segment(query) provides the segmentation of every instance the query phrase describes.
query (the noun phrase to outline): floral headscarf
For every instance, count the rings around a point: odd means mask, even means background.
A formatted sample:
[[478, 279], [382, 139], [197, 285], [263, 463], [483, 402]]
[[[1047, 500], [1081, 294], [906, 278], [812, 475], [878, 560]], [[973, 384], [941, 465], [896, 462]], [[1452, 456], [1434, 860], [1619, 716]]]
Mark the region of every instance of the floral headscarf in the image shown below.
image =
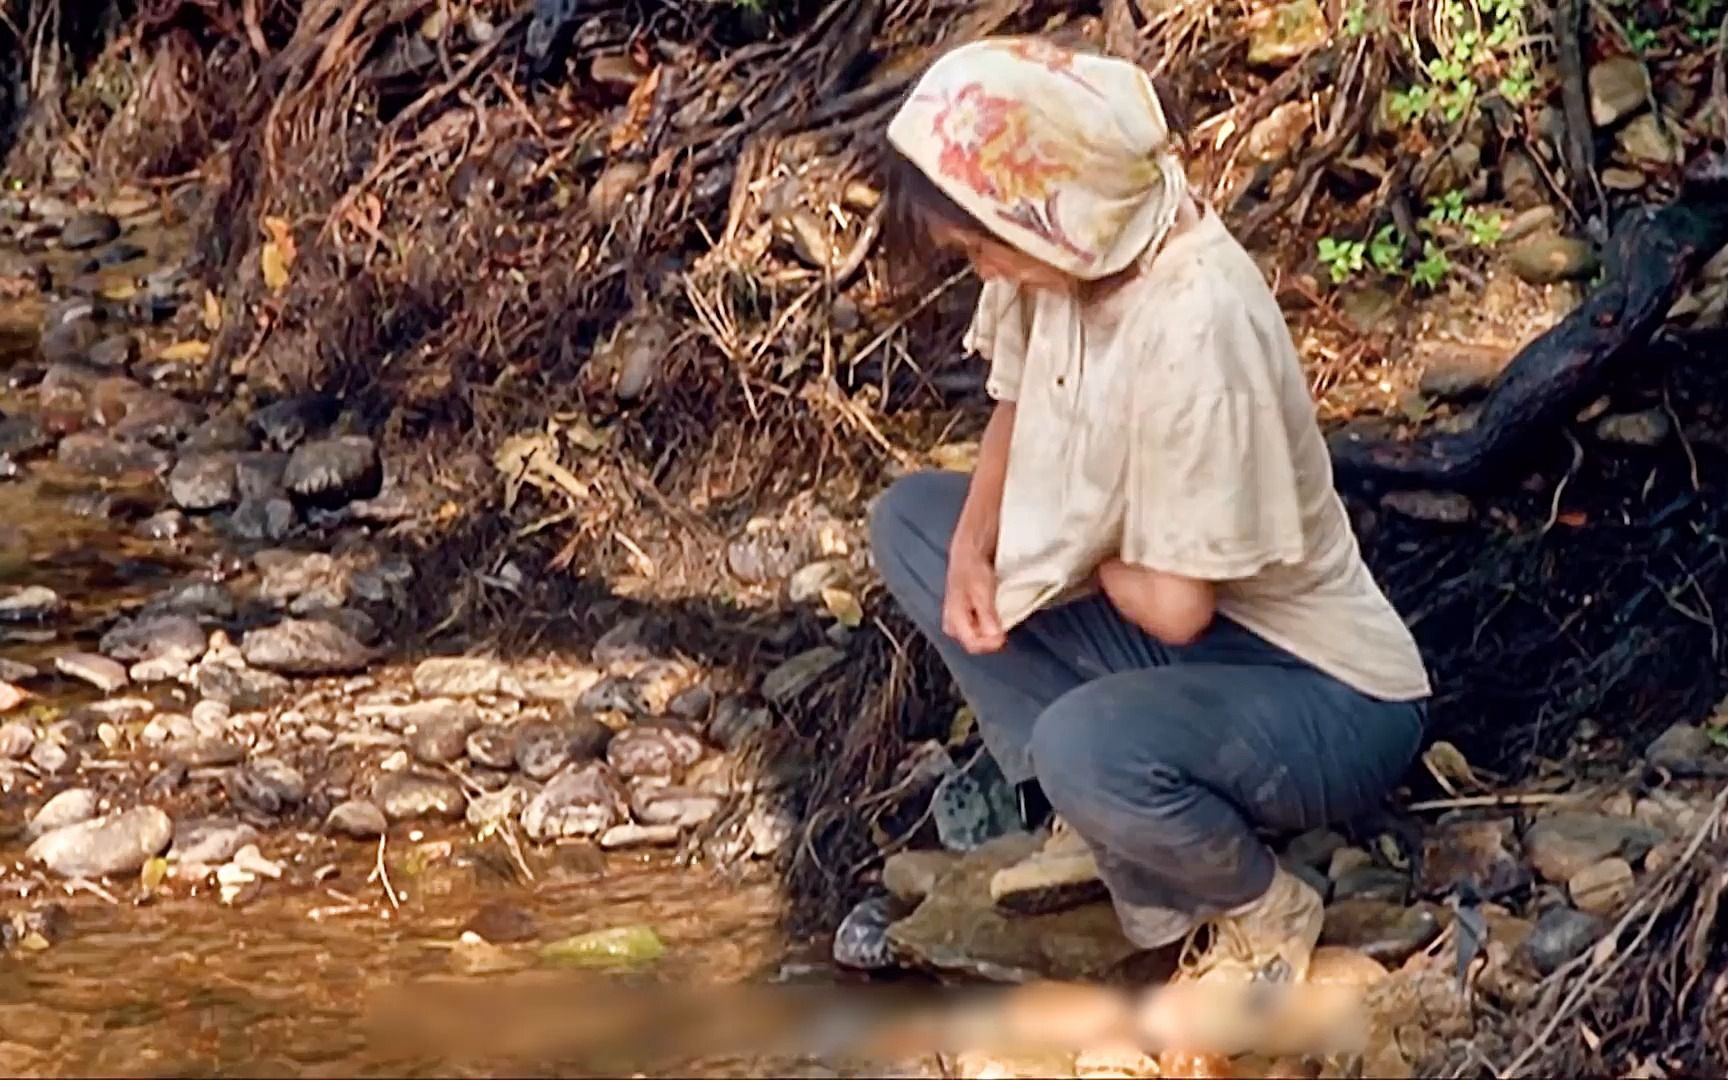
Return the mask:
[[1170, 131], [1148, 73], [1124, 60], [1072, 52], [1040, 38], [990, 38], [953, 49], [932, 66], [888, 127], [889, 141], [993, 235], [1020, 251], [1084, 281], [1113, 275], [1156, 246], [1173, 224], [1188, 185], [1170, 145]]

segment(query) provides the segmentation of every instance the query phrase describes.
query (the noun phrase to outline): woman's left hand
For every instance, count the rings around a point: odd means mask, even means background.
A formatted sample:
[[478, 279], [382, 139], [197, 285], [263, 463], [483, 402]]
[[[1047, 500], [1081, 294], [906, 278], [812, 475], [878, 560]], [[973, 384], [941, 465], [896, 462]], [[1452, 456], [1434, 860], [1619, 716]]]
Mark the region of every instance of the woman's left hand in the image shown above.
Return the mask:
[[1117, 558], [1103, 560], [1097, 569], [1097, 578], [1101, 589], [1121, 615], [1167, 645], [1186, 645], [1197, 639], [1211, 623], [1216, 609], [1215, 587], [1211, 582], [1178, 576], [1147, 568], [1130, 565]]

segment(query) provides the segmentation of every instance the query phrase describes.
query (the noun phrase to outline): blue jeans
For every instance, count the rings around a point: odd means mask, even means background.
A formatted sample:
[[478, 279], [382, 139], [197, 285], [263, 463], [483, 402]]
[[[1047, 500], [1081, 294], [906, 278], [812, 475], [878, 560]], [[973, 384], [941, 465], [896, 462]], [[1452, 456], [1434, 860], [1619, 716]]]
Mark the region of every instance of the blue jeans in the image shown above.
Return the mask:
[[1143, 948], [1158, 948], [1182, 937], [1194, 924], [1260, 897], [1274, 876], [1275, 858], [1254, 828], [1301, 830], [1341, 821], [1373, 808], [1401, 777], [1422, 742], [1426, 703], [1385, 701], [1360, 693], [1220, 615], [1200, 639], [1184, 648], [1164, 645], [1121, 617], [1104, 597], [1091, 597], [1039, 612], [1010, 633], [1004, 650], [974, 657], [941, 631], [941, 618], [949, 545], [970, 481], [958, 473], [921, 473], [898, 480], [880, 497], [870, 520], [873, 558], [888, 588], [917, 628], [933, 642], [976, 715], [985, 744], [1012, 782], [1036, 779], [1052, 806], [1091, 847], [1128, 937]]

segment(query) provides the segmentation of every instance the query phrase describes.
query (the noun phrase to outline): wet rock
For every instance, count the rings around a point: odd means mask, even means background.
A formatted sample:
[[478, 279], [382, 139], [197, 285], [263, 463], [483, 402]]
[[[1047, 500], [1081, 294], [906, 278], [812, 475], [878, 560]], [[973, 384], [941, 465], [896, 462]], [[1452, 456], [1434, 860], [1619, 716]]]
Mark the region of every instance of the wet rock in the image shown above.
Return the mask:
[[234, 460], [235, 481], [238, 494], [242, 499], [266, 501], [284, 496], [286, 492], [284, 481], [288, 455], [272, 452], [247, 452], [235, 455]]
[[1509, 266], [1523, 280], [1531, 284], [1545, 285], [1587, 278], [1594, 274], [1601, 265], [1589, 241], [1556, 235], [1541, 235], [1527, 240], [1512, 248], [1507, 257]]
[[254, 668], [242, 662], [225, 661], [216, 663], [206, 660], [198, 666], [194, 678], [194, 685], [202, 697], [227, 704], [237, 709], [254, 710], [267, 708], [288, 693], [289, 684], [282, 676]]
[[1563, 812], [1541, 818], [1531, 826], [1524, 836], [1525, 852], [1530, 862], [1546, 881], [1564, 884], [1581, 871], [1605, 859], [1617, 856], [1634, 861], [1664, 838], [1660, 831], [1632, 820], [1584, 812]]
[[570, 740], [566, 731], [559, 726], [550, 723], [531, 721], [520, 726], [515, 733], [511, 751], [511, 762], [527, 776], [536, 780], [547, 780], [571, 761]]
[[532, 914], [518, 906], [504, 902], [492, 902], [481, 907], [461, 928], [466, 932], [475, 933], [486, 941], [498, 944], [516, 943], [535, 940], [540, 934], [539, 926]]
[[30, 752], [29, 760], [41, 773], [52, 776], [75, 769], [78, 763], [78, 756], [76, 752], [57, 742], [49, 740], [39, 740]]
[[1106, 974], [1138, 950], [1123, 936], [1112, 906], [1107, 903], [1093, 903], [1048, 915], [1008, 915], [996, 910], [990, 895], [990, 880], [1000, 870], [1033, 854], [1040, 842], [1029, 834], [1014, 834], [991, 841], [962, 857], [950, 872], [943, 874], [915, 912], [890, 926], [887, 937], [896, 957], [914, 965], [939, 972], [973, 976], [992, 981], [1021, 982], [1043, 976], [1058, 979], [1095, 978]]
[[244, 746], [233, 740], [222, 736], [196, 735], [189, 737], [170, 740], [164, 748], [164, 755], [167, 760], [193, 768], [233, 765], [245, 760], [247, 752]]
[[1433, 826], [1424, 834], [1420, 887], [1425, 895], [1436, 896], [1450, 892], [1461, 883], [1468, 882], [1485, 897], [1494, 899], [1527, 885], [1531, 876], [1525, 865], [1512, 851], [1514, 824], [1506, 818], [1449, 822]]
[[973, 850], [991, 839], [1021, 830], [1018, 801], [1012, 788], [990, 755], [981, 753], [968, 771], [955, 770], [944, 777], [935, 789], [931, 811], [941, 843], [946, 850], [962, 852]]
[[1521, 951], [1538, 973], [1544, 976], [1551, 974], [1566, 963], [1590, 949], [1606, 931], [1608, 924], [1596, 916], [1565, 907], [1556, 907], [1542, 913]]
[[243, 499], [233, 512], [222, 519], [220, 524], [224, 532], [238, 539], [256, 541], [279, 541], [293, 534], [296, 518], [296, 512], [291, 502], [284, 498], [254, 499]]
[[229, 773], [227, 779], [229, 798], [238, 805], [272, 817], [285, 813], [304, 802], [307, 791], [306, 781], [298, 769], [277, 758], [260, 758], [250, 764]]
[[242, 642], [242, 654], [249, 665], [262, 670], [306, 676], [350, 673], [364, 669], [372, 659], [371, 651], [339, 627], [329, 622], [313, 619], [288, 619], [275, 625], [247, 632]]
[[414, 688], [421, 696], [470, 697], [486, 694], [498, 694], [521, 697], [521, 686], [512, 672], [498, 661], [477, 657], [441, 657], [426, 660], [417, 665], [412, 678]]
[[143, 612], [147, 615], [182, 615], [201, 620], [223, 621], [233, 618], [236, 612], [236, 606], [232, 595], [225, 586], [213, 581], [192, 581], [174, 588], [152, 599]]
[[99, 340], [86, 351], [86, 357], [91, 363], [101, 367], [119, 370], [127, 367], [136, 358], [136, 344], [133, 338], [126, 334], [115, 334]]
[[628, 812], [625, 793], [604, 764], [594, 762], [583, 765], [568, 766], [560, 772], [531, 800], [522, 813], [522, 826], [532, 840], [547, 841], [567, 837], [597, 836], [627, 818]]
[[0, 657], [0, 681], [15, 683], [21, 683], [37, 678], [41, 673], [34, 665], [4, 657]]
[[1672, 433], [1672, 421], [1664, 409], [1655, 408], [1633, 413], [1607, 415], [1596, 422], [1595, 431], [1597, 438], [1605, 442], [1619, 445], [1646, 448], [1656, 447], [1665, 442]]
[[146, 444], [121, 442], [106, 434], [91, 432], [80, 432], [63, 438], [56, 450], [56, 459], [65, 467], [80, 473], [105, 479], [117, 479], [128, 474], [161, 474], [167, 472], [172, 462], [171, 454]]
[[212, 867], [229, 861], [244, 847], [257, 841], [259, 833], [252, 826], [234, 819], [213, 817], [185, 821], [175, 824], [172, 844], [167, 854], [168, 861], [196, 867]]
[[693, 764], [702, 757], [703, 749], [700, 739], [688, 726], [674, 720], [633, 725], [611, 739], [606, 748], [606, 759], [620, 775], [628, 777], [671, 777]]
[[1610, 191], [1638, 191], [1646, 185], [1647, 177], [1640, 170], [1615, 167], [1602, 169], [1601, 178], [1604, 187]]
[[480, 720], [472, 707], [463, 703], [451, 702], [451, 707], [441, 714], [417, 722], [408, 739], [410, 753], [418, 760], [427, 764], [441, 764], [455, 761], [465, 753], [468, 736]]
[[510, 769], [516, 766], [515, 750], [516, 742], [514, 734], [508, 729], [493, 724], [470, 732], [465, 741], [465, 749], [468, 757], [474, 764], [493, 769]]
[[372, 839], [382, 835], [387, 831], [387, 821], [383, 812], [374, 803], [363, 800], [349, 800], [341, 803], [332, 809], [325, 822], [326, 831], [360, 840]]
[[17, 760], [26, 757], [34, 746], [35, 736], [29, 725], [15, 721], [10, 721], [0, 725], [0, 759]]
[[156, 773], [144, 786], [142, 796], [146, 801], [161, 801], [173, 795], [184, 782], [188, 771], [184, 765], [170, 764]]
[[64, 827], [39, 837], [27, 850], [27, 857], [43, 864], [52, 872], [68, 878], [96, 878], [137, 872], [147, 860], [161, 853], [170, 843], [173, 833], [172, 822], [166, 813], [156, 807], [140, 807], [117, 814]]
[[650, 711], [646, 702], [631, 679], [617, 675], [610, 675], [602, 678], [580, 695], [577, 700], [577, 707], [585, 711], [596, 712], [620, 712], [635, 716], [647, 715]]
[[513, 821], [521, 812], [538, 791], [518, 780], [509, 779], [496, 790], [490, 791], [469, 800], [464, 816], [466, 823], [477, 830], [487, 830], [499, 828]]
[[34, 416], [22, 415], [0, 418], [0, 452], [15, 458], [23, 458], [52, 445], [53, 440]]
[[110, 242], [120, 237], [121, 228], [119, 221], [107, 213], [92, 211], [79, 214], [69, 219], [61, 230], [60, 239], [62, 247], [70, 251], [88, 250]]
[[1599, 127], [1609, 126], [1646, 106], [1650, 97], [1650, 84], [1648, 72], [1641, 60], [1633, 56], [1618, 56], [1596, 63], [1590, 69], [1587, 76], [1592, 121]]
[[334, 423], [339, 416], [340, 402], [326, 395], [304, 395], [284, 399], [258, 409], [250, 416], [250, 426], [265, 444], [283, 452], [292, 451], [310, 435], [320, 432]]
[[687, 787], [665, 786], [656, 783], [635, 788], [630, 792], [629, 805], [635, 820], [643, 825], [668, 825], [677, 828], [691, 827], [707, 821], [718, 812], [722, 804], [721, 797], [703, 794]]
[[1585, 913], [1605, 916], [1614, 914], [1630, 899], [1635, 889], [1635, 876], [1630, 864], [1623, 858], [1613, 857], [1602, 860], [1575, 873], [1567, 882], [1568, 893], [1574, 905]]
[[1462, 525], [1474, 519], [1474, 508], [1469, 498], [1461, 493], [1425, 490], [1391, 491], [1382, 496], [1380, 503], [1384, 509], [1412, 519], [1447, 525]]
[[1327, 866], [1326, 877], [1333, 882], [1350, 871], [1373, 865], [1373, 859], [1366, 850], [1356, 847], [1343, 847], [1334, 852]]
[[1249, 64], [1257, 66], [1285, 66], [1327, 43], [1330, 33], [1325, 15], [1316, 0], [1288, 0], [1257, 13], [1250, 23], [1248, 54]]
[[172, 657], [188, 662], [196, 661], [205, 653], [206, 637], [197, 621], [187, 615], [147, 615], [121, 621], [102, 636], [99, 647], [104, 655], [123, 662], [136, 662]]
[[199, 414], [194, 407], [165, 392], [140, 386], [128, 378], [110, 377], [99, 382], [92, 394], [92, 411], [94, 418], [122, 442], [151, 442], [165, 445], [179, 441], [195, 426]]
[[1683, 164], [1686, 151], [1678, 138], [1673, 124], [1660, 121], [1655, 113], [1645, 113], [1632, 119], [1616, 133], [1616, 143], [1621, 153], [1632, 162], [1645, 165], [1672, 166]]
[[844, 967], [865, 970], [879, 970], [893, 967], [896, 963], [888, 938], [888, 929], [893, 919], [892, 899], [883, 895], [863, 899], [845, 916], [834, 935], [832, 955], [835, 962]]
[[1368, 866], [1346, 872], [1331, 882], [1331, 894], [1336, 902], [1355, 899], [1373, 900], [1402, 904], [1407, 900], [1411, 885], [1409, 879], [1398, 871], [1372, 866]]
[[829, 646], [821, 646], [789, 659], [771, 671], [764, 677], [761, 688], [762, 696], [773, 704], [782, 705], [799, 697], [826, 673], [844, 661], [846, 655], [840, 649]]
[[260, 599], [298, 614], [316, 610], [339, 607], [346, 603], [350, 594], [351, 575], [348, 568], [328, 554], [320, 552], [305, 553], [278, 549], [270, 549], [256, 554], [252, 560], [260, 575], [258, 593]]
[[1669, 727], [1652, 742], [1645, 751], [1645, 758], [1649, 765], [1678, 778], [1689, 778], [1719, 776], [1728, 771], [1728, 765], [1723, 761], [1720, 749], [1706, 731], [1689, 724], [1678, 723]]
[[398, 773], [381, 776], [373, 787], [373, 800], [382, 810], [386, 818], [391, 822], [425, 819], [456, 821], [462, 819], [466, 802], [463, 792], [453, 781], [409, 773]]
[[1288, 860], [1316, 868], [1329, 866], [1334, 853], [1349, 843], [1344, 837], [1333, 830], [1322, 828], [1303, 833], [1291, 840], [1283, 853]]
[[714, 696], [712, 689], [705, 684], [697, 684], [681, 691], [671, 698], [666, 710], [671, 716], [695, 724], [705, 720], [713, 708]]
[[64, 605], [59, 595], [49, 588], [33, 585], [13, 590], [0, 597], [0, 623], [40, 622], [48, 619], [60, 611]]
[[26, 827], [25, 836], [32, 839], [65, 827], [95, 818], [99, 810], [99, 799], [93, 790], [86, 788], [70, 788], [56, 794], [45, 803], [30, 820]]
[[680, 826], [668, 824], [640, 824], [632, 822], [626, 822], [610, 827], [600, 835], [598, 843], [602, 850], [621, 850], [651, 847], [667, 847], [676, 845], [682, 833]]
[[413, 579], [413, 568], [406, 561], [398, 558], [384, 561], [372, 566], [356, 569], [350, 577], [350, 588], [353, 596], [369, 603], [384, 604], [400, 602], [403, 592], [403, 587]]
[[168, 492], [176, 505], [185, 510], [200, 512], [232, 506], [239, 499], [233, 458], [230, 454], [210, 454], [190, 454], [182, 457], [168, 474]]
[[129, 685], [129, 677], [124, 666], [113, 660], [95, 654], [74, 652], [61, 654], [55, 658], [55, 670], [62, 674], [86, 682], [106, 694]]
[[283, 483], [292, 494], [315, 506], [333, 510], [354, 499], [366, 499], [376, 496], [382, 488], [382, 467], [376, 443], [364, 436], [343, 436], [305, 443], [294, 450], [286, 466]]
[[934, 888], [939, 878], [957, 865], [959, 857], [953, 853], [933, 850], [916, 850], [894, 853], [884, 863], [881, 876], [883, 887], [895, 898], [907, 904], [915, 904], [922, 901]]
[[844, 560], [827, 559], [808, 564], [792, 574], [787, 583], [788, 596], [792, 603], [801, 605], [820, 602], [823, 590], [840, 585], [847, 579], [847, 566]]
[[1398, 965], [1433, 942], [1442, 931], [1442, 909], [1427, 903], [1408, 908], [1396, 903], [1370, 899], [1353, 899], [1336, 902], [1326, 909], [1320, 944], [1353, 948], [1385, 964]]

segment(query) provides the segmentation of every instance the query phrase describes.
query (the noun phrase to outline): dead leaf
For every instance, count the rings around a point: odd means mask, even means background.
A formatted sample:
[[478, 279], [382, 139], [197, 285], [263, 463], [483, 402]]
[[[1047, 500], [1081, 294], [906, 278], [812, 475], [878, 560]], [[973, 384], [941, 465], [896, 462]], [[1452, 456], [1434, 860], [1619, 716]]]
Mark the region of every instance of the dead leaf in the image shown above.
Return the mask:
[[1560, 514], [1556, 517], [1556, 523], [1569, 527], [1576, 528], [1585, 526], [1588, 522], [1588, 515], [1581, 511], [1568, 511]]
[[8, 682], [0, 681], [0, 713], [9, 712], [31, 698], [32, 694]]
[[494, 454], [493, 465], [505, 478], [504, 510], [509, 511], [514, 505], [522, 485], [526, 483], [547, 494], [560, 492], [577, 499], [586, 498], [589, 493], [587, 486], [559, 463], [559, 448], [556, 436], [547, 431], [529, 431], [510, 437], [500, 444]]
[[1594, 1052], [1598, 1051], [1601, 1045], [1601, 1038], [1587, 1025], [1580, 1023], [1578, 1029], [1582, 1040], [1590, 1051]]
[[267, 216], [263, 221], [263, 225], [270, 238], [262, 247], [260, 255], [260, 268], [266, 286], [274, 292], [279, 292], [286, 286], [297, 252], [290, 226], [283, 219]]
[[837, 588], [823, 588], [821, 594], [824, 604], [829, 613], [848, 629], [857, 629], [863, 623], [863, 612], [860, 604], [856, 597], [846, 590]]
[[979, 445], [975, 440], [938, 446], [931, 449], [929, 456], [933, 464], [942, 469], [959, 472], [971, 472], [975, 468], [979, 451]]
[[136, 297], [139, 289], [131, 279], [116, 279], [104, 283], [99, 290], [102, 298], [110, 301], [123, 302]]
[[1454, 783], [1468, 789], [1480, 789], [1484, 786], [1461, 751], [1448, 741], [1438, 741], [1422, 754], [1422, 760], [1424, 765], [1439, 784], [1449, 795], [1457, 796], [1459, 792]]
[[188, 340], [172, 344], [164, 348], [158, 355], [160, 359], [170, 361], [183, 361], [202, 360], [208, 357], [212, 348], [207, 342]]
[[611, 133], [609, 149], [613, 152], [618, 152], [637, 142], [644, 136], [664, 67], [657, 67], [633, 89], [626, 105], [625, 118]]
[[958, 747], [967, 741], [976, 726], [976, 716], [968, 706], [961, 706], [956, 711], [951, 723], [946, 746], [952, 748]]
[[202, 322], [207, 331], [213, 334], [221, 330], [222, 316], [220, 302], [214, 292], [206, 289], [203, 298]]

